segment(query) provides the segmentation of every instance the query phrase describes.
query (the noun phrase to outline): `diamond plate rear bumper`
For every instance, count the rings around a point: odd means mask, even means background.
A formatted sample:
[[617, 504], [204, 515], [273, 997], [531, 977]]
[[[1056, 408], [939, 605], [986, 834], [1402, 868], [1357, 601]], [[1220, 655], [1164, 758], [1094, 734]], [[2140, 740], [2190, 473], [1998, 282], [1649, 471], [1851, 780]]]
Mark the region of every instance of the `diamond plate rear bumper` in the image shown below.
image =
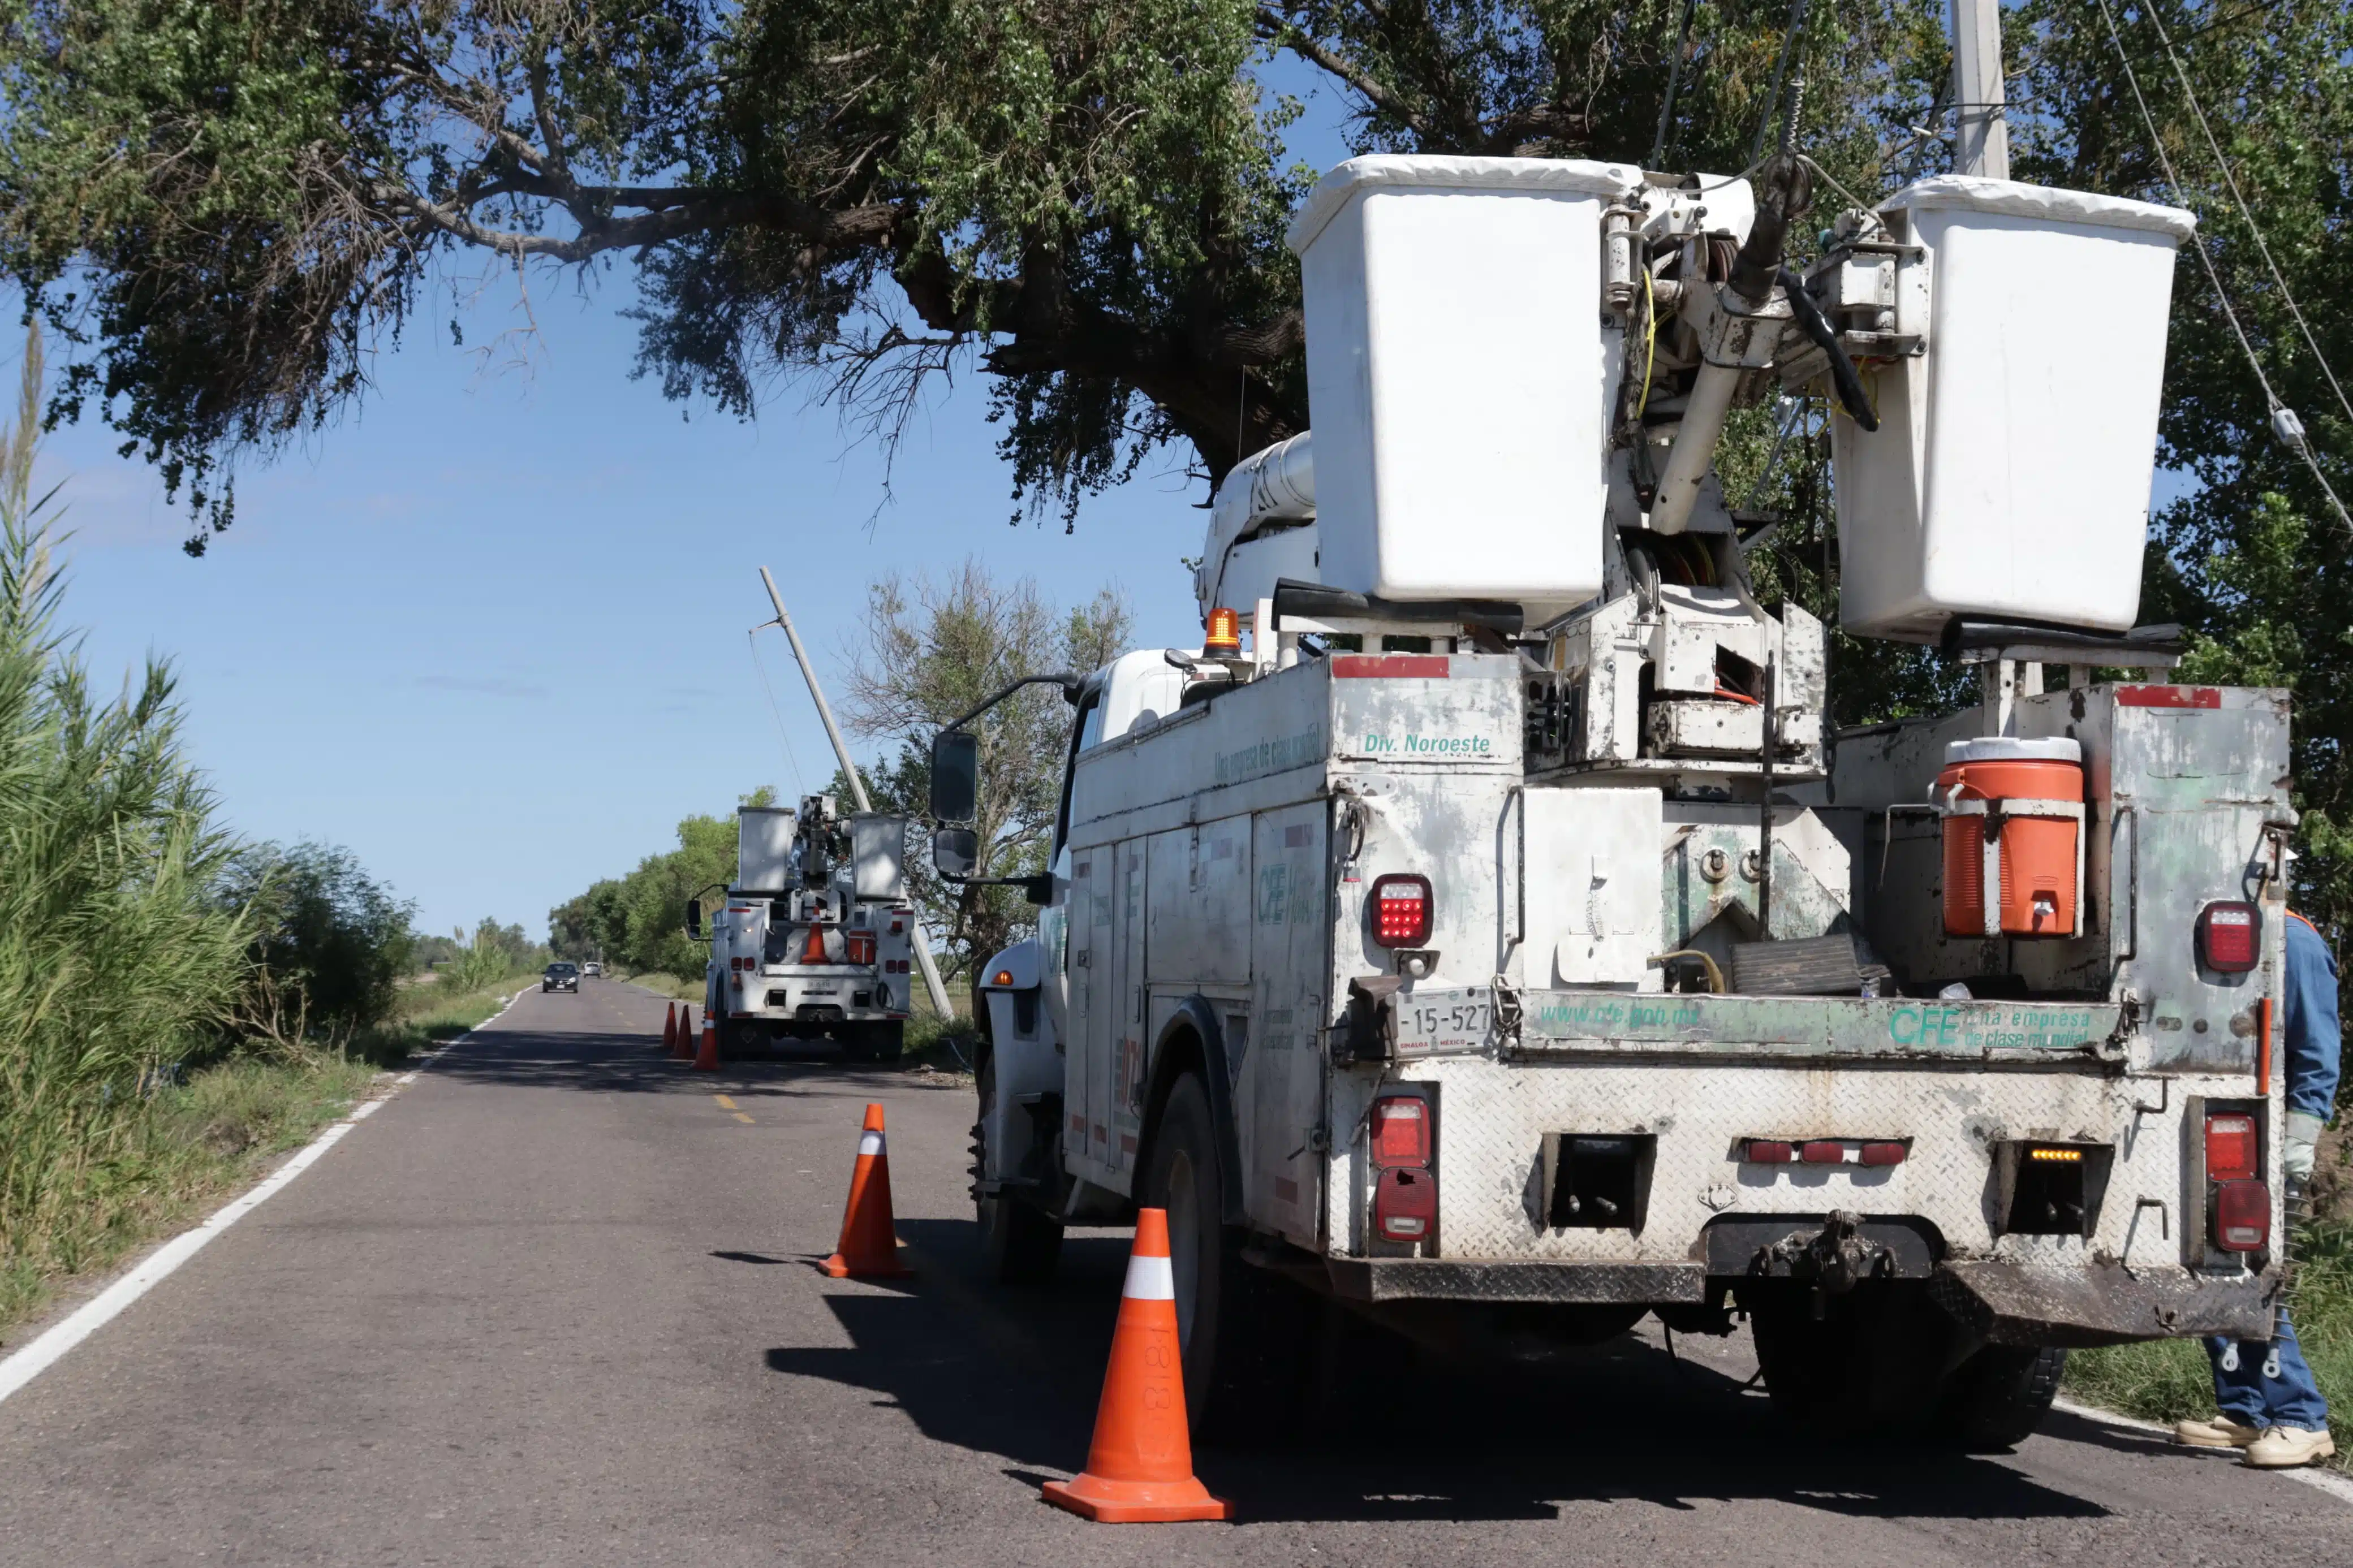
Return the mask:
[[2232, 1280], [2202, 1278], [2175, 1268], [2143, 1270], [2137, 1276], [2116, 1265], [2064, 1272], [2031, 1269], [2005, 1260], [1946, 1261], [1932, 1275], [1930, 1291], [1948, 1313], [1992, 1342], [2078, 1348], [2187, 1335], [2219, 1334], [2251, 1340], [2268, 1340], [2283, 1277], [2278, 1268]]

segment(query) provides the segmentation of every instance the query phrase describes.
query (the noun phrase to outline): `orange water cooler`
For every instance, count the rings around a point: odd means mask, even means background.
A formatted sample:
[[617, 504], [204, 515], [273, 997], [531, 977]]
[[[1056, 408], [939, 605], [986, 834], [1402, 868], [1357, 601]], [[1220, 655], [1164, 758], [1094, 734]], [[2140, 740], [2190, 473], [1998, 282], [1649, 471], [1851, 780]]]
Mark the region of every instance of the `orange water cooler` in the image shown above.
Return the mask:
[[2080, 744], [2071, 739], [1993, 737], [1950, 743], [1934, 795], [1942, 821], [1944, 931], [1952, 938], [2068, 937], [2081, 934], [2085, 793]]

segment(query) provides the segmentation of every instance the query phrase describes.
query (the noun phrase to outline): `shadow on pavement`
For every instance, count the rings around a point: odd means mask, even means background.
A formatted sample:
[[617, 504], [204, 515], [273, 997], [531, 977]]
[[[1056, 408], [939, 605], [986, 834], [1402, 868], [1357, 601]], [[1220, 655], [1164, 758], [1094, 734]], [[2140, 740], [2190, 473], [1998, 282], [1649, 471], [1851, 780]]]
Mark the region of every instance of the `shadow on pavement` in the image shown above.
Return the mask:
[[[1707, 1500], [1767, 1499], [1842, 1517], [2009, 1520], [2104, 1518], [2102, 1506], [2041, 1484], [2003, 1463], [1946, 1452], [1808, 1440], [1778, 1421], [1765, 1398], [1722, 1373], [1628, 1335], [1578, 1353], [1559, 1367], [1465, 1365], [1409, 1353], [1372, 1357], [1361, 1367], [1372, 1417], [1334, 1435], [1301, 1428], [1249, 1451], [1196, 1446], [1198, 1473], [1249, 1521], [1505, 1521], [1555, 1519], [1566, 1501], [1641, 1500], [1680, 1510]], [[975, 1227], [960, 1221], [902, 1221], [919, 1275], [904, 1295], [844, 1291], [825, 1298], [850, 1342], [847, 1348], [776, 1348], [765, 1354], [769, 1371], [867, 1389], [904, 1411], [927, 1438], [1009, 1460], [1004, 1473], [1026, 1486], [1077, 1470], [1085, 1458], [1128, 1243], [1121, 1236], [1072, 1236], [1054, 1285], [1025, 1292], [982, 1284]], [[2092, 1423], [2066, 1422], [2063, 1436], [2103, 1443], [2107, 1434]]]

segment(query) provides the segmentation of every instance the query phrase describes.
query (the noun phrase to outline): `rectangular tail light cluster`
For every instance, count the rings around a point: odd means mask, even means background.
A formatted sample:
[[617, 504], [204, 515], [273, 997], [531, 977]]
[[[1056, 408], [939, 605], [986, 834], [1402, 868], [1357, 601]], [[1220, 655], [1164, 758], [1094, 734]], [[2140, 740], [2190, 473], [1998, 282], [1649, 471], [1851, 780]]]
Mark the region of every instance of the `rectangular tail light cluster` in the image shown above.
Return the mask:
[[2208, 905], [2200, 913], [2196, 927], [2198, 955], [2202, 967], [2222, 973], [2244, 973], [2253, 970], [2260, 960], [2261, 925], [2258, 909], [2252, 901], [2221, 901]]
[[1885, 1167], [1903, 1163], [1908, 1155], [1908, 1140], [1865, 1140], [1845, 1139], [1785, 1140], [1745, 1139], [1740, 1158], [1746, 1163], [1770, 1164], [1846, 1165], [1867, 1167]]
[[1419, 875], [1391, 873], [1377, 878], [1370, 893], [1374, 940], [1378, 946], [1388, 949], [1419, 947], [1426, 942], [1432, 928], [1432, 889], [1429, 879]]
[[1382, 1241], [1409, 1244], [1430, 1242], [1434, 1237], [1437, 1215], [1437, 1191], [1434, 1172], [1434, 1101], [1417, 1095], [1383, 1095], [1374, 1101], [1367, 1127], [1368, 1148], [1376, 1173], [1373, 1206], [1374, 1229]]
[[2270, 1237], [2272, 1199], [2264, 1180], [2260, 1122], [2252, 1111], [2216, 1110], [2205, 1116], [2204, 1137], [2211, 1236], [2217, 1249], [2233, 1253], [2253, 1253], [2266, 1250]]

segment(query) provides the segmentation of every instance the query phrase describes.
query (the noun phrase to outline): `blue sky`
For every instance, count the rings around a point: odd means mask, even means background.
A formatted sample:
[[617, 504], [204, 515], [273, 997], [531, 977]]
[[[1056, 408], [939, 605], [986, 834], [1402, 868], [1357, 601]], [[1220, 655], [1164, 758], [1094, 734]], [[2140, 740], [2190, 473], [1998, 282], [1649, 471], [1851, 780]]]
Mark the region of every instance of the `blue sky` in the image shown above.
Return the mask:
[[[754, 425], [664, 400], [655, 384], [628, 380], [634, 343], [626, 268], [583, 296], [573, 274], [533, 279], [526, 364], [489, 363], [451, 343], [443, 311], [425, 310], [404, 343], [375, 362], [376, 389], [358, 411], [299, 450], [240, 477], [237, 524], [196, 561], [178, 548], [188, 529], [146, 467], [113, 455], [118, 438], [92, 423], [58, 433], [44, 452], [49, 478], [64, 479], [71, 542], [67, 611], [98, 677], [109, 682], [153, 650], [174, 660], [193, 749], [235, 827], [256, 837], [342, 843], [416, 906], [421, 929], [445, 931], [489, 914], [541, 933], [550, 906], [672, 844], [674, 824], [766, 783], [788, 796], [823, 785], [834, 764], [782, 637], [765, 632], [760, 648], [785, 723], [781, 740], [744, 634], [771, 615], [755, 568], [767, 564], [834, 694], [870, 581], [887, 570], [943, 571], [975, 554], [1001, 577], [1029, 575], [1058, 603], [1116, 584], [1130, 597], [1143, 643], [1197, 640], [1198, 616], [1179, 558], [1198, 553], [1205, 515], [1175, 453], [1082, 510], [1072, 535], [1056, 519], [1008, 528], [1010, 484], [977, 375], [936, 396], [909, 434], [881, 511], [882, 456], [787, 387]], [[470, 345], [526, 326], [512, 280], [492, 280], [461, 319]], [[1293, 153], [1321, 165], [1343, 156], [1328, 95], [1292, 135]]]

